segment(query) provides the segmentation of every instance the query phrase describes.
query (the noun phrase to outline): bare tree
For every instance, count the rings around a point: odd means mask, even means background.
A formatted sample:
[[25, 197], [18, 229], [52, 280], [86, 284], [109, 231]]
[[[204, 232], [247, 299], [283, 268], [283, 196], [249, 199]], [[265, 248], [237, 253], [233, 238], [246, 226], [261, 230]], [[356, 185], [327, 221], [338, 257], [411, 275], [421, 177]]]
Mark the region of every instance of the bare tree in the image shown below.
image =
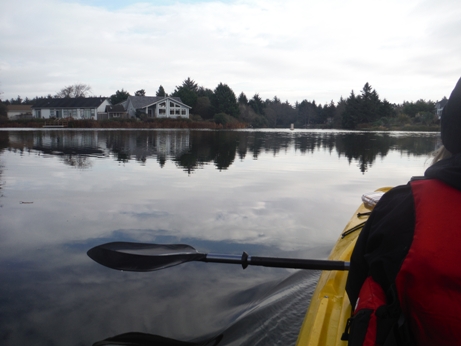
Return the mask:
[[68, 86], [67, 86], [61, 89], [55, 96], [57, 98], [70, 98], [87, 97], [87, 95], [91, 92], [91, 88], [89, 85], [85, 84], [76, 84]]

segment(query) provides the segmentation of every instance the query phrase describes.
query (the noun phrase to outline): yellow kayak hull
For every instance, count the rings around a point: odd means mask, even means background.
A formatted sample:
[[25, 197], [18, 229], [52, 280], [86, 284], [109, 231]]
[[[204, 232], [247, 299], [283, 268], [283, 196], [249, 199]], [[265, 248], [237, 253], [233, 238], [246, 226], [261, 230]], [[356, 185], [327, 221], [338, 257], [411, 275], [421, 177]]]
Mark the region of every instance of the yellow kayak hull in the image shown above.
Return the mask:
[[[348, 271], [323, 271], [320, 277], [316, 288], [311, 299], [310, 305], [301, 328], [296, 345], [299, 346], [347, 346], [347, 341], [341, 341], [341, 337], [345, 329], [347, 320], [351, 315], [351, 306], [347, 295], [345, 289]], [[349, 261], [357, 239], [370, 211], [364, 204], [361, 204], [347, 225], [342, 233], [351, 232], [339, 238], [334, 247], [329, 257], [330, 260], [334, 260]], [[391, 188], [383, 188], [376, 190], [385, 192]]]

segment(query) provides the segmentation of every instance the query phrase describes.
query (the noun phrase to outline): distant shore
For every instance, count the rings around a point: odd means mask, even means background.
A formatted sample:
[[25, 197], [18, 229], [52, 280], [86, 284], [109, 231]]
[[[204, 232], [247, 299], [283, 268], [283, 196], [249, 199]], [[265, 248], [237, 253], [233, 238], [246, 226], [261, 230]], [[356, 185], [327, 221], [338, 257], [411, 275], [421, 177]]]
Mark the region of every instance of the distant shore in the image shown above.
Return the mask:
[[180, 128], [203, 129], [228, 129], [247, 128], [246, 124], [238, 122], [230, 124], [223, 125], [215, 123], [214, 121], [194, 121], [187, 119], [156, 119], [141, 121], [134, 119], [106, 120], [99, 121], [93, 120], [85, 120], [61, 119], [57, 120], [47, 119], [24, 119], [20, 120], [8, 120], [0, 121], [0, 128], [41, 128], [45, 127], [82, 128], [99, 128], [103, 129], [108, 128], [121, 128], [144, 129], [167, 128]]
[[[65, 119], [61, 120], [37, 119], [7, 120], [5, 119], [0, 121], [0, 128], [37, 128], [50, 127], [54, 125], [66, 128], [79, 128], [83, 129], [88, 128], [99, 129], [123, 128], [132, 129], [156, 129], [158, 128], [183, 129], [244, 129], [249, 128], [248, 124], [240, 122], [227, 123], [226, 125], [218, 124], [213, 121], [194, 121], [187, 119], [156, 119], [141, 121], [133, 119], [107, 120], [100, 121], [92, 120], [81, 120]], [[362, 124], [355, 130], [370, 131], [417, 131], [440, 132], [440, 125], [406, 124], [402, 126], [394, 126], [390, 127], [380, 126], [374, 126], [371, 124]], [[336, 129], [328, 125], [316, 125], [307, 128], [310, 129]]]

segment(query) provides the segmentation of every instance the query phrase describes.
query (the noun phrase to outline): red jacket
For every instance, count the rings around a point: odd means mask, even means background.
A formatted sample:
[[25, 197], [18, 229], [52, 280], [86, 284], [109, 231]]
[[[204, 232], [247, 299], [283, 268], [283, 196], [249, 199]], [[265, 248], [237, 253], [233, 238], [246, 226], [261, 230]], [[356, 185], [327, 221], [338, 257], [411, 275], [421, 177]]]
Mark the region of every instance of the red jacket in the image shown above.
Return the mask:
[[396, 278], [396, 286], [402, 311], [409, 321], [412, 333], [418, 345], [461, 345], [461, 192], [437, 180], [421, 180], [411, 182], [415, 208], [415, 226], [412, 244]]
[[[435, 179], [415, 180], [405, 186], [397, 187], [385, 194], [373, 211], [359, 237], [351, 259], [351, 266], [346, 287], [352, 306], [358, 305], [350, 326], [349, 345], [399, 345], [405, 342], [405, 345], [461, 345], [461, 259], [461, 204], [461, 154], [437, 164], [426, 171], [426, 177]], [[388, 338], [391, 334], [395, 336], [394, 341], [390, 343]], [[399, 324], [399, 328], [390, 330], [390, 326]], [[358, 323], [362, 319], [365, 323]]]

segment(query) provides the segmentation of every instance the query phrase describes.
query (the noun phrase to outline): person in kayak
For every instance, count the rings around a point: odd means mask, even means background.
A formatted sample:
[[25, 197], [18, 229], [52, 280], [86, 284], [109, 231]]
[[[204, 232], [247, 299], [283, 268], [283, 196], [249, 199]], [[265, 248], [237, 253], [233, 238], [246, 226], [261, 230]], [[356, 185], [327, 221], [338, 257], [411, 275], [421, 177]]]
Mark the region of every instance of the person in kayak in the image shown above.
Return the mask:
[[352, 255], [346, 290], [354, 311], [350, 324], [349, 345], [461, 345], [461, 218], [459, 214], [461, 210], [461, 77], [450, 96], [441, 116], [441, 132], [442, 146], [422, 178], [413, 178], [407, 185], [397, 186], [384, 195], [373, 210], [358, 239]]

